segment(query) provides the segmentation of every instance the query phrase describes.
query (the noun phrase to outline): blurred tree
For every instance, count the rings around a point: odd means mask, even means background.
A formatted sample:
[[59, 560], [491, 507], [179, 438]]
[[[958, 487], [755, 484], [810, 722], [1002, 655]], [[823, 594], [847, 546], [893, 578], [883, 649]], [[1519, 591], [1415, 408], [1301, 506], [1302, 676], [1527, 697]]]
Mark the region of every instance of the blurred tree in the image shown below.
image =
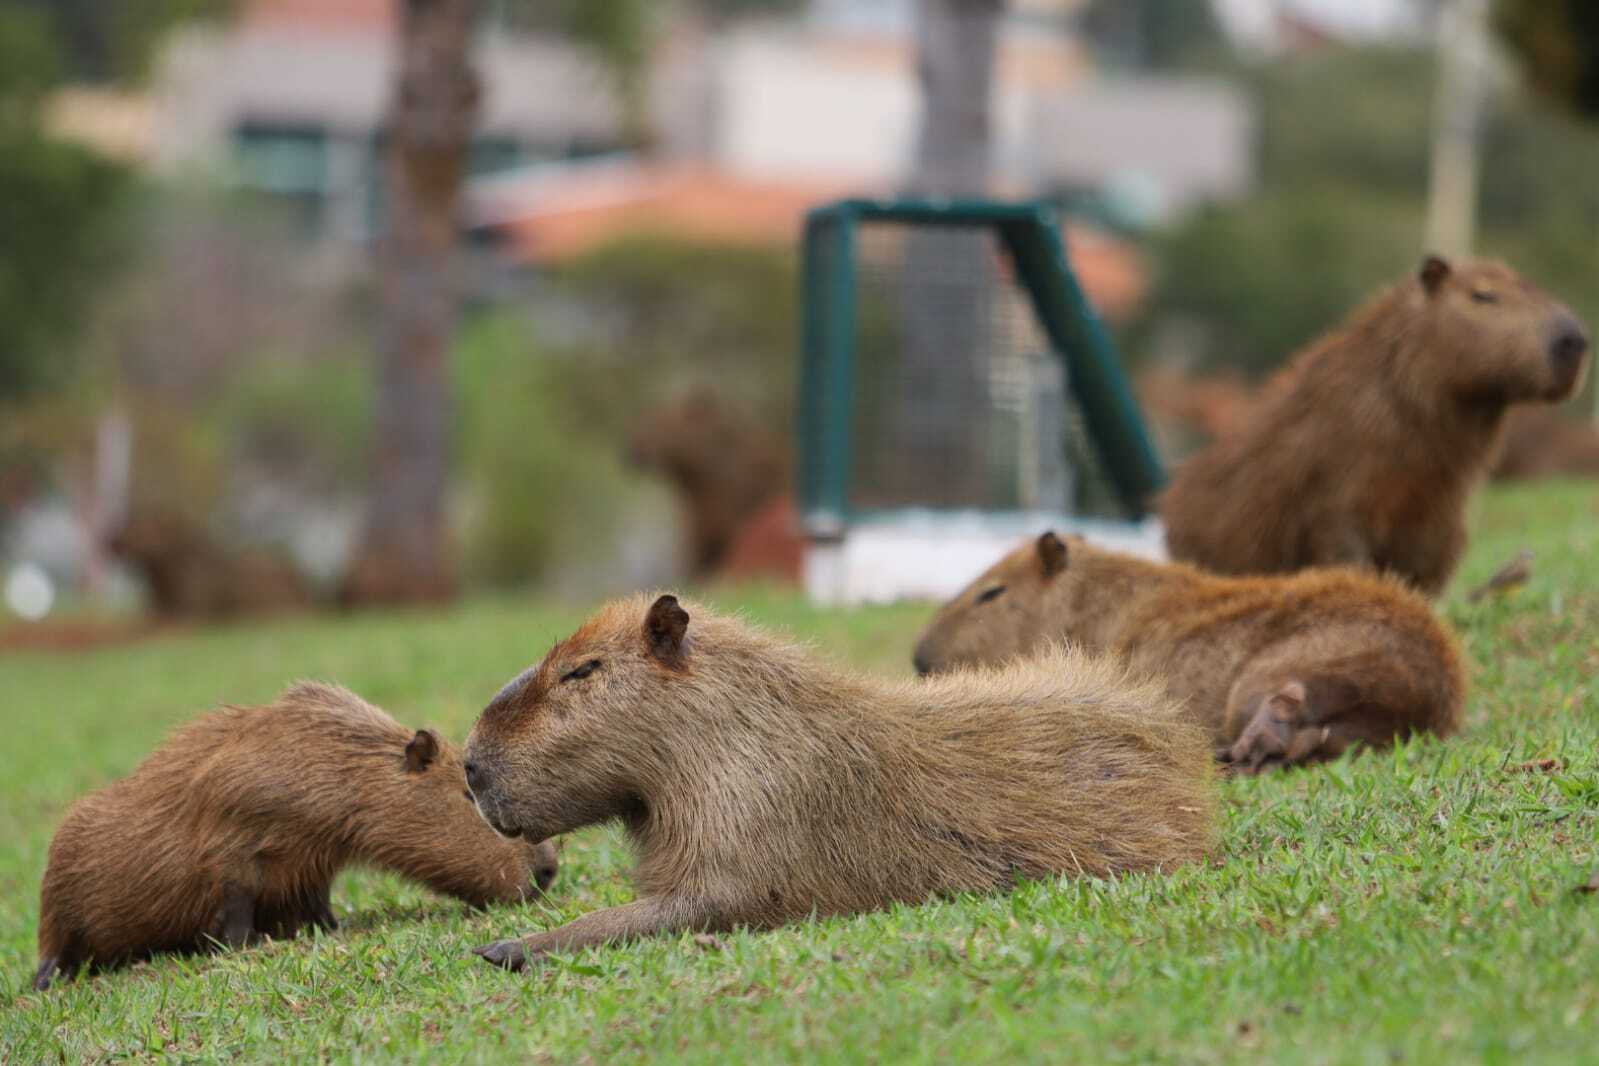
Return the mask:
[[0, 401], [17, 400], [66, 379], [74, 365], [74, 337], [85, 321], [84, 304], [112, 264], [119, 197], [126, 185], [125, 171], [85, 149], [50, 137], [42, 127], [41, 103], [60, 73], [47, 23], [32, 11], [0, 6], [0, 235]]
[[402, 0], [397, 65], [388, 118], [385, 214], [377, 261], [379, 288], [378, 379], [372, 488], [364, 541], [348, 582], [348, 597], [363, 602], [405, 602], [448, 598], [455, 588], [448, 543], [445, 498], [449, 457], [450, 392], [447, 359], [458, 311], [450, 267], [458, 229], [458, 209], [468, 151], [479, 107], [480, 85], [471, 63], [470, 42], [477, 5], [475, 0]]
[[[972, 506], [980, 504], [988, 460], [978, 421], [970, 417], [973, 396], [986, 394], [985, 353], [980, 332], [986, 285], [993, 281], [987, 236], [955, 230], [920, 229], [907, 234], [902, 291], [904, 340], [899, 360], [891, 434], [905, 492], [931, 505]], [[906, 192], [928, 198], [980, 197], [987, 191], [990, 164], [993, 66], [999, 25], [1005, 11], [1005, 0], [919, 0], [916, 9], [917, 70], [922, 115]]]
[[1599, 117], [1599, 5], [1589, 0], [1495, 0], [1494, 28], [1520, 57], [1527, 80], [1537, 90], [1587, 118]]

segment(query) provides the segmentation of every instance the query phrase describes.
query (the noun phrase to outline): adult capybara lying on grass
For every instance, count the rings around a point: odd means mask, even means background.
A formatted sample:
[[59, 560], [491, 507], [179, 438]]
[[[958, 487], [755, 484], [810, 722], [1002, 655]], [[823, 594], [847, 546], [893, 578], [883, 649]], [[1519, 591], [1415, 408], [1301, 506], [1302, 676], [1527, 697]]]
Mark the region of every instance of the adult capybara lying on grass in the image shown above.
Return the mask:
[[302, 682], [265, 707], [223, 709], [180, 729], [130, 775], [73, 805], [51, 844], [41, 895], [38, 989], [88, 963], [106, 967], [164, 950], [193, 951], [214, 943], [237, 947], [259, 935], [292, 936], [305, 924], [336, 927], [328, 895], [333, 877], [350, 861], [391, 869], [472, 904], [522, 900], [549, 886], [558, 863], [553, 845], [506, 841], [484, 826], [466, 795], [460, 753], [429, 730], [413, 732], [340, 687]]
[[1246, 768], [1333, 758], [1354, 744], [1381, 746], [1419, 730], [1447, 736], [1458, 725], [1465, 685], [1456, 643], [1422, 598], [1395, 579], [1349, 568], [1308, 571], [1297, 575], [1241, 578], [1210, 575], [1188, 565], [1152, 563], [1046, 533], [1004, 557], [940, 610], [916, 646], [915, 665], [922, 674], [1002, 662], [1067, 639], [1091, 652], [1121, 656], [1136, 673], [1164, 678], [1170, 694], [1185, 701], [1190, 719], [1209, 730], [1222, 758]]
[[638, 900], [584, 916], [560, 928], [478, 949], [488, 960], [514, 969], [543, 954], [672, 931], [770, 927], [814, 915], [846, 914], [953, 892], [1006, 890], [1020, 877], [1167, 870], [1205, 855], [1214, 840], [1214, 802], [1208, 742], [1158, 686], [1129, 684], [1121, 667], [1065, 652], [1007, 671], [965, 673], [929, 684], [881, 681], [839, 672], [745, 624], [695, 609], [694, 621], [673, 596], [628, 599], [608, 606], [501, 691], [483, 712], [466, 745], [466, 778], [485, 818], [504, 833], [541, 837], [620, 817], [638, 854]]
[[1505, 413], [1512, 403], [1554, 403], [1572, 395], [1582, 383], [1589, 341], [1584, 327], [1566, 307], [1498, 262], [1469, 262], [1456, 267], [1431, 256], [1416, 275], [1380, 294], [1336, 330], [1312, 344], [1272, 379], [1241, 428], [1181, 465], [1160, 507], [1173, 557], [1222, 573], [1282, 573], [1313, 566], [1353, 564], [1395, 573], [1431, 596], [1445, 588], [1465, 545], [1465, 503], [1492, 461]]

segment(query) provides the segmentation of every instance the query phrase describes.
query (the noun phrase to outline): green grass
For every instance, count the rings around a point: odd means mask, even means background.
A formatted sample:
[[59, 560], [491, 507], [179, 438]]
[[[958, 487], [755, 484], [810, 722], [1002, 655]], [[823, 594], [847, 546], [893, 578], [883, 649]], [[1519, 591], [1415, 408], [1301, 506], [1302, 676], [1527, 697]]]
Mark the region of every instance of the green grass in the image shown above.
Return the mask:
[[[1009, 897], [975, 897], [698, 943], [686, 936], [556, 960], [527, 976], [506, 975], [464, 955], [469, 946], [629, 899], [628, 855], [614, 830], [589, 830], [571, 839], [552, 902], [474, 914], [382, 874], [347, 874], [334, 889], [340, 932], [209, 958], [168, 958], [38, 995], [25, 991], [33, 968], [38, 883], [53, 825], [71, 799], [130, 769], [174, 724], [219, 701], [262, 701], [298, 676], [341, 679], [411, 724], [435, 723], [459, 738], [492, 692], [578, 619], [578, 609], [509, 601], [480, 602], [445, 614], [298, 621], [168, 636], [79, 656], [28, 654], [0, 659], [5, 732], [0, 759], [0, 1061], [193, 1058], [492, 1061], [609, 1060], [647, 1054], [673, 1060], [984, 1061], [1599, 1062], [1599, 895], [1575, 891], [1599, 866], [1599, 487], [1573, 485], [1494, 492], [1484, 502], [1458, 589], [1478, 581], [1524, 544], [1538, 552], [1534, 580], [1516, 597], [1471, 608], [1455, 594], [1445, 604], [1475, 667], [1464, 735], [1295, 774], [1226, 782], [1223, 845], [1213, 864], [1169, 877], [1028, 884]], [[874, 670], [902, 673], [923, 608], [822, 612], [775, 594], [711, 595], [712, 599], [813, 639], [828, 653]], [[1554, 773], [1516, 769], [1538, 759], [1559, 760]]]

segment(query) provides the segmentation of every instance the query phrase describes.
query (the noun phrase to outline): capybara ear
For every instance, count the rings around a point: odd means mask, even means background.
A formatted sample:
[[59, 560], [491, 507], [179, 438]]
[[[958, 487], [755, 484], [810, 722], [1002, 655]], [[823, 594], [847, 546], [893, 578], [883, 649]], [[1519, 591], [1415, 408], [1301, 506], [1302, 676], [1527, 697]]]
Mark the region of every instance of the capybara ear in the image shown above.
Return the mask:
[[1430, 295], [1436, 292], [1441, 283], [1448, 277], [1452, 269], [1448, 261], [1438, 255], [1428, 255], [1423, 260], [1418, 271], [1418, 276], [1426, 292]]
[[690, 617], [674, 595], [667, 594], [659, 597], [651, 606], [646, 616], [644, 629], [650, 652], [655, 658], [668, 665], [677, 666], [682, 662], [686, 630]]
[[419, 772], [424, 770], [439, 756], [440, 744], [437, 734], [431, 730], [423, 729], [416, 732], [405, 748], [405, 763], [407, 772]]
[[1054, 576], [1066, 568], [1068, 560], [1068, 550], [1066, 544], [1052, 531], [1046, 531], [1037, 539], [1037, 547], [1043, 572], [1046, 577]]

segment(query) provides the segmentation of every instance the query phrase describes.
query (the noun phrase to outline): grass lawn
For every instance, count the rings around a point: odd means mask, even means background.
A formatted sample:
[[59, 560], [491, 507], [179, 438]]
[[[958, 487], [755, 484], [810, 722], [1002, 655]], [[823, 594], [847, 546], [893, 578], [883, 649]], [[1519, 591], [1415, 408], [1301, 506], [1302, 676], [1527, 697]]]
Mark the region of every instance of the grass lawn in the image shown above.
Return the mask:
[[[1456, 591], [1445, 604], [1475, 667], [1464, 735], [1268, 779], [1226, 781], [1222, 848], [1212, 865], [1166, 877], [1026, 884], [1010, 897], [973, 897], [701, 943], [686, 936], [555, 960], [526, 976], [507, 975], [465, 955], [471, 945], [556, 923], [631, 898], [627, 852], [613, 829], [590, 830], [570, 838], [551, 902], [475, 913], [379, 874], [347, 873], [334, 888], [341, 931], [224, 955], [167, 959], [33, 995], [37, 890], [52, 829], [72, 799], [130, 770], [173, 725], [221, 701], [266, 701], [293, 678], [342, 680], [410, 725], [435, 724], [460, 739], [487, 698], [576, 621], [582, 609], [498, 600], [439, 614], [294, 621], [171, 635], [78, 655], [31, 652], [0, 658], [0, 1062], [210, 1058], [464, 1061], [601, 1060], [648, 1054], [671, 1060], [959, 1061], [1599, 1062], [1599, 893], [1578, 891], [1599, 865], [1599, 487], [1573, 485], [1492, 491], [1481, 504], [1472, 551], [1455, 588], [1470, 587], [1525, 545], [1538, 553], [1533, 581], [1517, 596], [1470, 607]], [[814, 640], [826, 653], [869, 669], [903, 674], [924, 607], [819, 612], [785, 596], [712, 593], [708, 598]]]

